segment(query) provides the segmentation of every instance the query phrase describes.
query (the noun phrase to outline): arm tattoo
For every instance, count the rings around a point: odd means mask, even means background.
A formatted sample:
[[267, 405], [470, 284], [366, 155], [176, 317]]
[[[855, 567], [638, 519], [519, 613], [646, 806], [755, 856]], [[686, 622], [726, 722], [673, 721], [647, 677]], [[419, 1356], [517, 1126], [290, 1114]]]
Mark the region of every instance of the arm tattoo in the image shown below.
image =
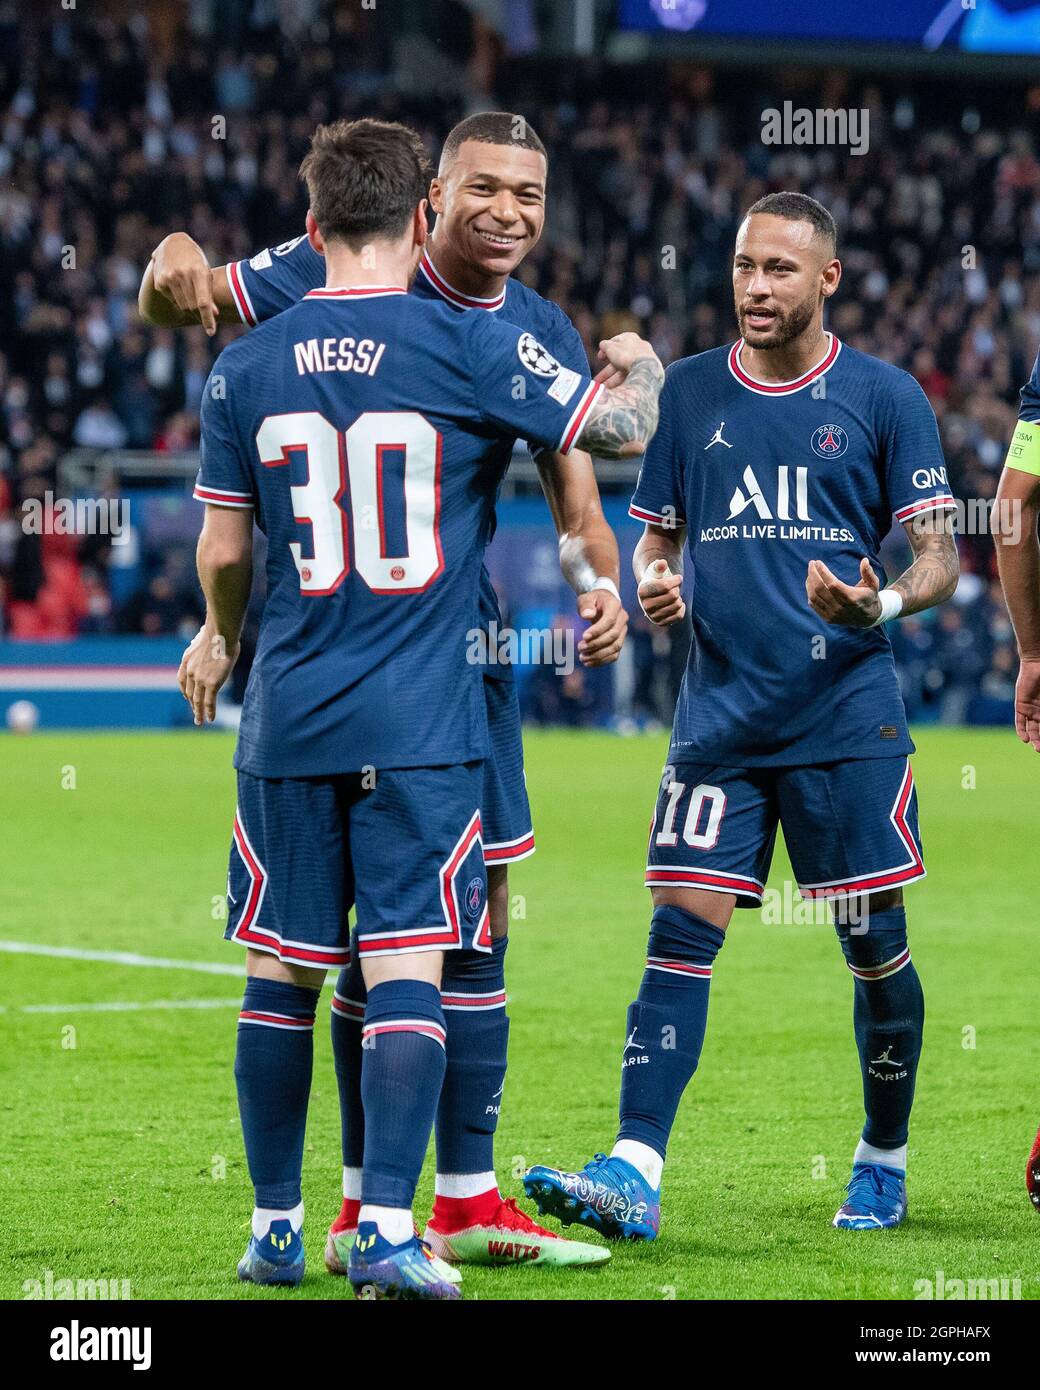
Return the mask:
[[903, 615], [919, 612], [946, 601], [956, 589], [959, 575], [959, 560], [953, 532], [951, 514], [930, 513], [918, 520], [904, 523], [904, 528], [914, 554], [913, 564], [889, 587], [903, 596]]
[[605, 458], [621, 458], [643, 454], [657, 428], [658, 416], [658, 398], [664, 382], [664, 371], [657, 358], [645, 357], [637, 360], [630, 369], [626, 380], [620, 387], [600, 392], [587, 418], [578, 441], [581, 447], [594, 455]]

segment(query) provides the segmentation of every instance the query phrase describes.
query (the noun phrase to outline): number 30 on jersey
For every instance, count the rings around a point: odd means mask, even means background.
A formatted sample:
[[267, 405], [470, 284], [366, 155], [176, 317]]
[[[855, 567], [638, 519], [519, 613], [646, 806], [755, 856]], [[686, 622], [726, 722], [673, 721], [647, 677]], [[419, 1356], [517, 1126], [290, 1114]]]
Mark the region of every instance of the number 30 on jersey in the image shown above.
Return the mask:
[[[312, 556], [304, 558], [299, 541], [289, 543], [303, 593], [314, 596], [334, 593], [351, 568], [351, 538], [355, 570], [374, 593], [416, 593], [430, 586], [444, 569], [439, 530], [441, 438], [432, 425], [416, 412], [365, 412], [342, 434], [319, 412], [298, 412], [267, 417], [258, 430], [256, 443], [261, 463], [268, 467], [287, 466], [292, 451], [305, 451], [307, 481], [290, 489], [295, 520], [312, 528]], [[404, 517], [407, 546], [405, 554], [388, 556], [382, 456], [387, 450], [404, 453]], [[341, 500], [349, 493], [350, 518]]]

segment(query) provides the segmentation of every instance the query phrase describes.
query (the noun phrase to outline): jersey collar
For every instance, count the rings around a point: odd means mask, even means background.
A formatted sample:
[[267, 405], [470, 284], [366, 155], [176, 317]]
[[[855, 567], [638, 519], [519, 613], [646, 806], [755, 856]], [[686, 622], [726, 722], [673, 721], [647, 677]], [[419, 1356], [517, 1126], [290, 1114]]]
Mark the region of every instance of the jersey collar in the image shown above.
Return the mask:
[[438, 295], [450, 303], [461, 308], [478, 308], [491, 312], [496, 311], [502, 307], [505, 301], [506, 293], [505, 288], [496, 296], [488, 298], [478, 297], [463, 294], [449, 285], [435, 268], [427, 252], [424, 250], [418, 270]]
[[733, 344], [728, 355], [728, 364], [731, 374], [744, 386], [755, 393], [770, 396], [784, 396], [799, 392], [826, 373], [837, 359], [842, 345], [835, 335], [828, 332], [829, 345], [822, 359], [805, 374], [789, 382], [765, 382], [753, 377], [740, 365], [740, 352], [745, 344], [743, 338]]
[[304, 299], [322, 299], [369, 298], [390, 295], [402, 295], [407, 294], [407, 290], [397, 286], [365, 286], [351, 287], [318, 287], [305, 294]]

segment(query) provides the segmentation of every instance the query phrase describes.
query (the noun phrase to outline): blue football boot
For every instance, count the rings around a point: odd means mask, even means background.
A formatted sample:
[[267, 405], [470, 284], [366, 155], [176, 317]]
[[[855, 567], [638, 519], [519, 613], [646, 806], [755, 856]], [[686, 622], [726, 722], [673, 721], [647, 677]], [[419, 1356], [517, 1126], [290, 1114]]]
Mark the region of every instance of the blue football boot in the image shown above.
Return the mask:
[[402, 1244], [393, 1245], [380, 1234], [375, 1223], [366, 1221], [359, 1224], [350, 1256], [347, 1273], [357, 1298], [400, 1300], [449, 1300], [462, 1298], [460, 1286], [444, 1277], [439, 1268], [440, 1262], [432, 1260], [424, 1243], [414, 1235]]
[[533, 1166], [523, 1177], [524, 1189], [543, 1215], [553, 1215], [564, 1225], [582, 1223], [610, 1239], [654, 1240], [660, 1228], [660, 1189], [654, 1189], [637, 1169], [625, 1160], [598, 1154], [578, 1172], [566, 1172], [546, 1166]]
[[833, 1219], [833, 1226], [840, 1229], [856, 1230], [893, 1228], [901, 1224], [907, 1212], [906, 1176], [902, 1170], [871, 1162], [854, 1162], [851, 1178], [846, 1188], [847, 1197]]
[[243, 1281], [266, 1285], [281, 1285], [298, 1286], [304, 1278], [305, 1261], [302, 1231], [294, 1232], [288, 1219], [280, 1219], [272, 1222], [268, 1231], [261, 1240], [251, 1235], [246, 1251], [237, 1268], [238, 1278]]

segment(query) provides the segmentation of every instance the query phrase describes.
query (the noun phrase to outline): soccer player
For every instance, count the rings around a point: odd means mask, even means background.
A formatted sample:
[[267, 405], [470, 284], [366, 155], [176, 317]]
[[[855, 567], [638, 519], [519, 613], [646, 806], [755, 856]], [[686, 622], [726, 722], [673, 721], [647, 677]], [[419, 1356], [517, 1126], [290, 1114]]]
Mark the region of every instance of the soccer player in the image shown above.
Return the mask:
[[[425, 1236], [443, 1255], [459, 1262], [592, 1263], [606, 1258], [603, 1246], [566, 1241], [536, 1223], [499, 1191], [494, 1169], [494, 1137], [505, 1079], [508, 1033], [504, 969], [509, 919], [508, 864], [534, 853], [534, 836], [524, 777], [519, 707], [510, 665], [499, 661], [484, 670], [491, 756], [486, 762], [482, 808], [493, 943], [491, 958], [460, 952], [448, 960], [444, 985], [448, 1064], [437, 1122], [436, 1204]], [[484, 112], [460, 122], [448, 135], [429, 195], [438, 220], [423, 254], [413, 294], [510, 323], [534, 335], [564, 367], [584, 374], [588, 359], [569, 319], [555, 306], [510, 276], [542, 234], [548, 162], [541, 140], [519, 115]], [[257, 323], [290, 307], [325, 280], [325, 263], [305, 236], [227, 266], [211, 269], [194, 240], [175, 232], [158, 247], [141, 285], [141, 311], [151, 322], [173, 324]], [[559, 536], [562, 571], [577, 593], [579, 614], [590, 623], [579, 646], [580, 659], [589, 667], [612, 662], [620, 651], [627, 620], [617, 592], [619, 569], [616, 540], [604, 519], [590, 457], [586, 453], [537, 450], [539, 470]], [[360, 1097], [360, 1012], [364, 1006], [364, 988], [356, 956], [339, 980], [333, 1005], [332, 1032], [343, 1125], [343, 1203], [329, 1234], [326, 1257], [330, 1271], [344, 1273], [357, 1222], [363, 1131]], [[482, 570], [480, 625], [486, 631], [501, 629], [501, 617], [490, 577]], [[503, 440], [496, 463], [501, 477], [509, 463], [513, 442]]]
[[[646, 880], [654, 901], [645, 972], [625, 1027], [618, 1139], [609, 1158], [600, 1154], [577, 1173], [535, 1166], [524, 1181], [541, 1210], [614, 1236], [652, 1240], [659, 1230], [661, 1174], [676, 1109], [701, 1055], [713, 966], [735, 908], [760, 905], [779, 824], [803, 897], [833, 899], [839, 944], [853, 977], [855, 1038], [861, 1064], [866, 1120], [836, 1227], [870, 1229], [899, 1225], [905, 1215], [907, 1133], [923, 1030], [923, 997], [907, 942], [902, 889], [924, 876], [907, 726], [885, 623], [948, 599], [956, 585], [959, 563], [946, 512], [953, 507], [933, 413], [921, 389], [907, 373], [844, 345], [823, 328], [823, 308], [841, 281], [833, 218], [818, 202], [801, 194], [777, 192], [754, 203], [738, 231], [732, 274], [739, 341], [671, 364], [662, 396], [660, 428], [643, 462], [630, 513], [647, 524], [633, 556], [641, 603], [650, 620], [666, 626], [684, 615], [682, 545], [688, 535], [693, 642], [651, 830]], [[886, 589], [878, 554], [893, 514], [906, 531], [915, 562]]]
[[309, 191], [308, 237], [326, 265], [327, 285], [221, 353], [210, 376], [202, 408], [202, 462], [195, 494], [208, 505], [197, 560], [207, 603], [206, 623], [185, 654], [179, 678], [199, 724], [214, 717], [216, 694], [232, 669], [250, 586], [253, 519], [268, 536], [268, 596], [243, 708], [237, 753], [238, 800], [229, 870], [229, 938], [247, 946], [247, 981], [235, 1065], [244, 1140], [255, 1193], [253, 1232], [238, 1274], [256, 1282], [298, 1284], [303, 1276], [301, 1169], [316, 1003], [326, 970], [350, 958], [348, 911], [357, 906], [356, 947], [367, 995], [362, 1021], [364, 1144], [359, 1219], [348, 1274], [355, 1289], [389, 1297], [454, 1298], [459, 1288], [414, 1235], [411, 1205], [445, 1073], [445, 1025], [440, 986], [443, 958], [461, 949], [492, 955], [479, 807], [488, 737], [480, 668], [468, 659], [468, 637], [477, 617], [481, 557], [499, 477], [500, 441], [523, 431], [543, 447], [558, 448], [579, 439], [609, 458], [641, 452], [654, 429], [663, 371], [648, 345], [630, 334], [604, 345], [612, 372], [626, 379], [614, 390], [556, 364], [532, 335], [486, 315], [466, 315], [406, 293], [425, 243], [428, 170], [419, 137], [404, 127], [364, 121], [318, 128], [302, 169]]
[[[1001, 584], [1017, 640], [1020, 666], [1015, 695], [1015, 729], [1021, 741], [1040, 752], [1040, 545], [1037, 528], [1040, 515], [1040, 355], [1022, 392], [1018, 423], [1005, 461], [994, 510], [994, 537]], [[1026, 1184], [1031, 1201], [1040, 1211], [1040, 1133], [1039, 1129], [1026, 1168]]]

